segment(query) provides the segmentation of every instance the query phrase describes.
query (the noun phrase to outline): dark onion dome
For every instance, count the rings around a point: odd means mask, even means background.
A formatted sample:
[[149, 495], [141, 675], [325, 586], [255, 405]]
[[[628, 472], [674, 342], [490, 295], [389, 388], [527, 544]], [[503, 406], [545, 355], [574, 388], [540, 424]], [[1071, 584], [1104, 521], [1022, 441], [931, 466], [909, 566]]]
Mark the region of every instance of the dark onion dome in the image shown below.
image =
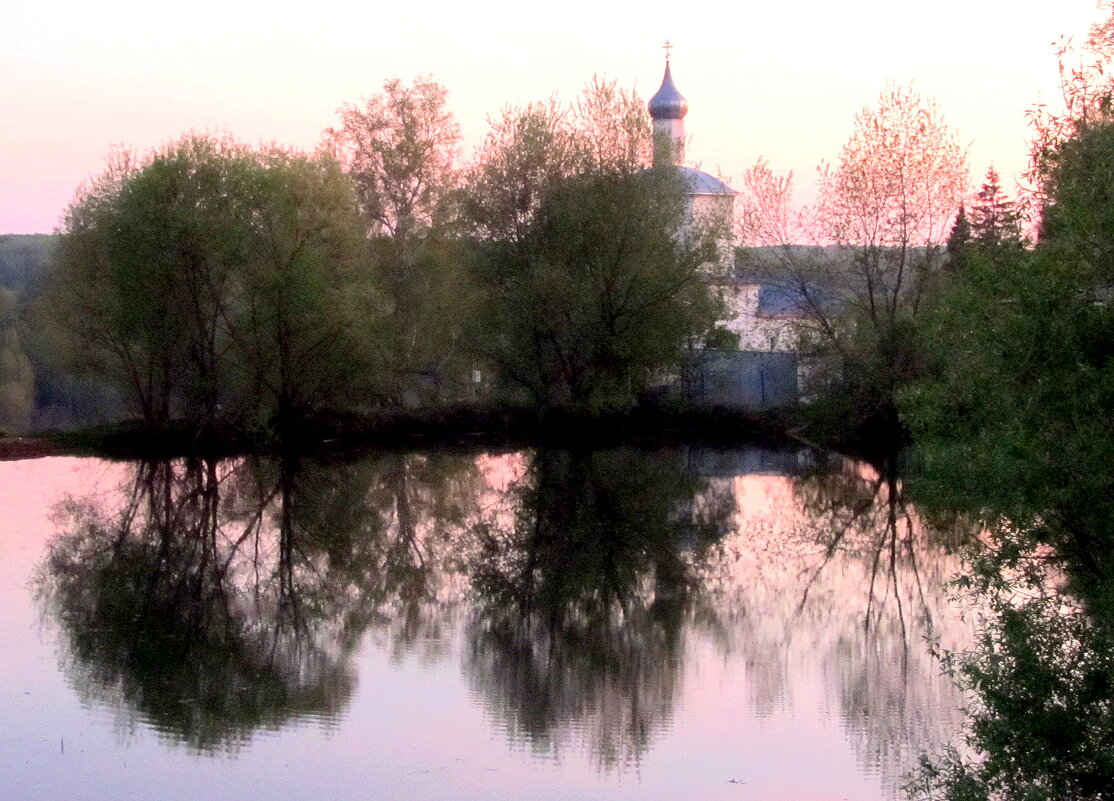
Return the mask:
[[658, 91], [650, 100], [648, 104], [649, 113], [653, 119], [658, 120], [683, 119], [688, 110], [688, 103], [676, 88], [672, 80], [669, 63], [667, 61], [663, 81]]
[[694, 168], [681, 166], [676, 168], [680, 173], [684, 195], [733, 195], [738, 194], [722, 181], [705, 172]]

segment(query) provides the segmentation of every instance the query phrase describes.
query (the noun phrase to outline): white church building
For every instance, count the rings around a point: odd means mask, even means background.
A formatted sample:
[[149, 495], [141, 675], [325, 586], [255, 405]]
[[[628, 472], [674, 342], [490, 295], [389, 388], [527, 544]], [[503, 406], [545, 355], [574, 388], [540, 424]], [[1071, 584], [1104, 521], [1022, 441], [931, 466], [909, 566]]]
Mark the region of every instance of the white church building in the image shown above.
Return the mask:
[[[721, 293], [728, 313], [721, 325], [738, 336], [738, 350], [704, 350], [695, 354], [684, 375], [684, 392], [693, 400], [720, 405], [762, 408], [795, 404], [799, 397], [796, 322], [802, 315], [793, 300], [776, 287], [744, 274], [736, 265], [734, 245], [730, 238], [719, 248], [722, 262], [712, 281]], [[655, 139], [654, 167], [674, 166], [680, 173], [690, 220], [733, 221], [736, 192], [722, 180], [685, 163], [685, 118], [689, 105], [674, 85], [668, 55], [662, 85], [648, 103]]]

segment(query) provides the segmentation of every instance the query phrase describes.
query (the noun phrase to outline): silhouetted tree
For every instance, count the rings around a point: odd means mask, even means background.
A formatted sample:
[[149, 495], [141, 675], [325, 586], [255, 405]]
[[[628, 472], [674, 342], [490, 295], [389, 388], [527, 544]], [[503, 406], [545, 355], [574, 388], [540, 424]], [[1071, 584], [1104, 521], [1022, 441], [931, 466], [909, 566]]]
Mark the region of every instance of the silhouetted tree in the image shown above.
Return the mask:
[[955, 221], [946, 244], [946, 251], [948, 255], [948, 268], [956, 272], [962, 271], [966, 265], [966, 260], [971, 244], [971, 226], [968, 220], [964, 204], [960, 206]]
[[970, 239], [980, 247], [990, 249], [1022, 246], [1025, 240], [1021, 228], [1021, 214], [1015, 203], [1007, 198], [1000, 185], [998, 173], [991, 166], [987, 171], [984, 182], [970, 207]]

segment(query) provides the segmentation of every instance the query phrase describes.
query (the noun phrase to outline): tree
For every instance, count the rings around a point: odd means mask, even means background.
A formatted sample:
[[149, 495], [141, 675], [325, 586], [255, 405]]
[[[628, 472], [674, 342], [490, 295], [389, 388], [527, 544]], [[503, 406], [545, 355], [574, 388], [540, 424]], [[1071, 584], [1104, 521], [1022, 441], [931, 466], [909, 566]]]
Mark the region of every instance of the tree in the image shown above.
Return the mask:
[[472, 231], [483, 240], [509, 243], [522, 242], [547, 193], [565, 180], [589, 171], [636, 174], [650, 166], [654, 141], [644, 102], [636, 93], [623, 90], [617, 83], [594, 76], [572, 107], [563, 105], [557, 98], [504, 109], [494, 121], [468, 174], [466, 200], [467, 217]]
[[1108, 190], [1114, 177], [1114, 82], [1110, 80], [1109, 20], [1095, 31], [1105, 39], [1087, 50], [1079, 68], [1067, 68], [1061, 51], [1062, 110], [1037, 109], [1031, 155], [1034, 206], [1041, 216], [1039, 238], [1031, 250], [1017, 249], [1011, 258], [988, 258], [976, 252], [966, 272], [948, 287], [929, 322], [929, 336], [940, 371], [906, 389], [902, 409], [918, 440], [919, 490], [941, 504], [967, 513], [986, 534], [972, 583], [990, 599], [979, 604], [990, 612], [977, 650], [951, 657], [959, 682], [973, 692], [967, 750], [926, 762], [920, 790], [927, 797], [945, 799], [1034, 798], [1106, 798], [1113, 778], [1111, 705], [1114, 617], [1114, 503], [1114, 436], [1114, 312], [1109, 305], [1114, 278], [1114, 207]]
[[645, 102], [634, 92], [619, 87], [616, 81], [593, 76], [573, 108], [573, 123], [583, 143], [588, 162], [594, 169], [609, 169], [624, 172], [636, 172], [646, 169], [652, 162], [654, 139], [651, 124], [647, 116]]
[[354, 394], [375, 389], [370, 377], [375, 363], [367, 342], [375, 340], [386, 308], [382, 293], [362, 271], [363, 233], [351, 186], [332, 157], [322, 153], [310, 156], [270, 148], [256, 154], [251, 220], [242, 221], [250, 226], [253, 247], [238, 279], [238, 294], [227, 301], [226, 322], [242, 384], [237, 396], [245, 415], [283, 437], [295, 432], [304, 416], [349, 405]]
[[494, 123], [470, 173], [466, 209], [480, 246], [476, 272], [487, 293], [484, 328], [476, 335], [482, 357], [494, 365], [504, 380], [527, 393], [539, 405], [590, 408], [630, 401], [655, 372], [679, 361], [685, 346], [710, 330], [719, 310], [700, 269], [715, 260], [714, 232], [689, 226], [679, 176], [672, 170], [649, 170], [653, 139], [641, 99], [596, 77], [572, 108], [551, 100], [505, 111]]
[[997, 172], [991, 166], [987, 171], [984, 183], [970, 205], [969, 215], [966, 207], [961, 205], [947, 242], [948, 266], [953, 273], [963, 271], [976, 251], [982, 258], [999, 259], [1012, 259], [1018, 256], [1018, 251], [1026, 246], [1027, 240], [1022, 230], [1022, 214], [1016, 203], [1008, 198], [1002, 190]]
[[710, 329], [719, 312], [700, 268], [715, 258], [714, 244], [709, 239], [677, 237], [684, 214], [679, 178], [672, 170], [632, 175], [610, 172], [581, 175], [548, 193], [530, 230], [527, 249], [503, 253], [498, 265], [501, 278], [493, 298], [492, 329], [486, 351], [505, 377], [527, 390], [542, 406], [572, 406], [592, 409], [615, 402], [625, 403], [660, 369], [678, 362], [688, 341]]
[[142, 161], [130, 153], [119, 154], [103, 174], [81, 190], [66, 214], [55, 292], [57, 320], [70, 330], [90, 366], [113, 377], [135, 413], [153, 427], [177, 417], [198, 428], [215, 418], [227, 372], [224, 303], [232, 290], [234, 270], [249, 258], [250, 238], [242, 223], [250, 217], [250, 159], [242, 147], [230, 141], [188, 136]]
[[976, 245], [985, 248], [1023, 247], [1025, 240], [1021, 227], [1021, 214], [1015, 203], [1009, 200], [1001, 188], [998, 173], [993, 167], [989, 167], [984, 182], [971, 206], [970, 215], [970, 236]]
[[971, 242], [971, 226], [966, 213], [965, 205], [960, 205], [956, 218], [946, 244], [946, 250], [948, 257], [948, 266], [953, 271], [959, 271], [963, 269], [966, 263], [967, 255]]
[[1054, 171], [1047, 175], [1044, 235], [1031, 253], [1020, 248], [1011, 260], [975, 254], [961, 278], [946, 290], [927, 322], [926, 337], [939, 372], [906, 389], [903, 409], [925, 455], [925, 474], [954, 504], [996, 519], [1002, 515], [1041, 541], [1054, 543], [1084, 583], [1105, 575], [1114, 559], [1114, 511], [1108, 501], [1114, 489], [1108, 466], [1114, 457], [1110, 412], [1114, 388], [1114, 318], [1107, 302], [1112, 279], [1114, 205], [1102, 199], [1114, 174], [1114, 125], [1088, 125], [1062, 146]]
[[[763, 279], [797, 296], [806, 313], [800, 332], [805, 345], [841, 367], [827, 388], [829, 397], [842, 399], [835, 409], [840, 421], [881, 422], [896, 426], [895, 391], [920, 370], [915, 327], [930, 289], [939, 281], [944, 261], [944, 242], [967, 185], [966, 155], [935, 104], [907, 87], [887, 86], [875, 106], [862, 109], [855, 117], [855, 126], [835, 165], [821, 166], [818, 203], [795, 220], [789, 210], [790, 184], [760, 163], [744, 177], [744, 244], [775, 244], [773, 264], [765, 266]], [[788, 237], [803, 236], [804, 243]]]
[[50, 307], [87, 367], [111, 378], [134, 413], [152, 428], [183, 421], [195, 434], [220, 423], [284, 417], [295, 406], [306, 406], [332, 383], [344, 387], [343, 372], [354, 370], [353, 347], [338, 343], [359, 325], [340, 314], [354, 303], [330, 297], [357, 298], [350, 255], [361, 240], [351, 190], [334, 163], [323, 157], [311, 159], [274, 150], [254, 152], [232, 141], [190, 135], [143, 159], [126, 153], [116, 158], [104, 173], [80, 191], [67, 213]]
[[369, 267], [388, 300], [387, 315], [377, 340], [379, 371], [385, 380], [383, 398], [396, 403], [415, 394], [423, 384], [436, 386], [463, 367], [456, 363], [474, 302], [465, 267], [465, 250], [459, 236], [459, 128], [447, 106], [447, 90], [425, 75], [407, 85], [396, 79], [385, 82], [383, 90], [365, 101], [362, 107], [347, 105], [340, 109], [341, 125], [327, 130], [324, 138], [356, 185], [359, 203], [369, 236]]
[[21, 341], [17, 314], [18, 304], [14, 293], [0, 286], [0, 432], [7, 428], [23, 429], [29, 421], [34, 404], [34, 375]]
[[525, 242], [530, 228], [546, 194], [559, 183], [582, 171], [587, 166], [583, 145], [571, 121], [569, 112], [553, 97], [546, 101], [506, 109], [493, 121], [468, 175], [465, 205], [470, 230], [483, 242], [514, 246]]
[[460, 138], [459, 126], [446, 106], [447, 90], [428, 76], [420, 76], [409, 87], [397, 79], [386, 81], [382, 92], [367, 99], [362, 108], [348, 104], [340, 108], [341, 126], [325, 130], [325, 139], [355, 183], [361, 211], [372, 235], [402, 240], [424, 228], [439, 228], [451, 217], [451, 202], [456, 179], [456, 161]]

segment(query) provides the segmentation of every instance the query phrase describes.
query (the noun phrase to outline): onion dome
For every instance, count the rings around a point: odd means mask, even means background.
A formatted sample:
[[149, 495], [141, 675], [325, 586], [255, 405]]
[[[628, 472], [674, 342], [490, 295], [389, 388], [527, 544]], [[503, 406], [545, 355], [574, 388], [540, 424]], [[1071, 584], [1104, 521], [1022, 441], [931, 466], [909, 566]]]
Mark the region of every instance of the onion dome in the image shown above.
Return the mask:
[[648, 104], [649, 113], [654, 120], [679, 120], [684, 118], [688, 110], [688, 103], [676, 88], [671, 77], [670, 67], [667, 60], [663, 81], [658, 91], [650, 100]]
[[681, 166], [677, 168], [681, 179], [684, 194], [691, 196], [700, 195], [719, 195], [734, 196], [738, 193], [721, 180], [703, 171], [690, 167]]

